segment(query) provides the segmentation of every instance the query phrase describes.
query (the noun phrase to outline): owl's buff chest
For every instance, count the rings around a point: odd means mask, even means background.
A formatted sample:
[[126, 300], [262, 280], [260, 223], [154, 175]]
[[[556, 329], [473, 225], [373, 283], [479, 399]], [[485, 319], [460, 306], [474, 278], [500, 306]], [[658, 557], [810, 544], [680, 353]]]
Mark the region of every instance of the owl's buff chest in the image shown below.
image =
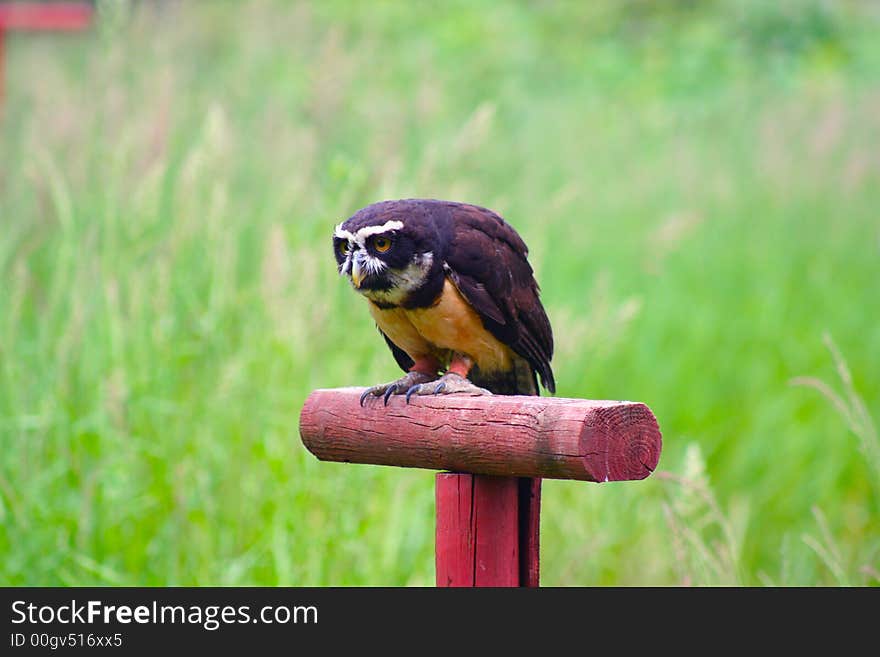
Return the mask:
[[446, 278], [442, 292], [435, 303], [428, 308], [407, 309], [400, 307], [383, 309], [369, 302], [370, 311], [380, 330], [394, 343], [414, 359], [423, 356], [432, 356], [444, 363], [448, 363], [450, 353], [454, 351], [469, 357], [484, 371], [506, 370], [510, 365], [512, 351], [485, 329], [478, 315], [462, 296], [454, 284]]

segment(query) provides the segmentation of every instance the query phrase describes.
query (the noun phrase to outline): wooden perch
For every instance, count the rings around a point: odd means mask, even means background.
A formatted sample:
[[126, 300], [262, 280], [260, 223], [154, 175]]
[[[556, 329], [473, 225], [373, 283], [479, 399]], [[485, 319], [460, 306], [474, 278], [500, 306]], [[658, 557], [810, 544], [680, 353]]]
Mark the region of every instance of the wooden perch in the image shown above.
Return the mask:
[[662, 438], [654, 414], [642, 403], [517, 396], [416, 396], [408, 405], [402, 396], [392, 396], [386, 407], [380, 397], [369, 397], [363, 408], [360, 404], [361, 388], [315, 390], [306, 400], [299, 420], [303, 444], [320, 460], [450, 470], [435, 477], [436, 511], [435, 553], [437, 586], [539, 586], [539, 540], [541, 485], [542, 478], [575, 479], [598, 482], [643, 479], [658, 465]]
[[625, 401], [596, 401], [547, 397], [443, 395], [413, 398], [407, 406], [402, 396], [392, 396], [385, 407], [381, 398], [368, 398], [363, 408], [358, 401], [363, 388], [317, 389], [307, 398], [300, 417], [300, 432], [304, 445], [320, 460], [423, 468], [487, 475], [580, 480], [599, 482], [643, 479], [651, 474], [658, 462], [661, 449], [661, 434], [655, 416], [645, 404]]

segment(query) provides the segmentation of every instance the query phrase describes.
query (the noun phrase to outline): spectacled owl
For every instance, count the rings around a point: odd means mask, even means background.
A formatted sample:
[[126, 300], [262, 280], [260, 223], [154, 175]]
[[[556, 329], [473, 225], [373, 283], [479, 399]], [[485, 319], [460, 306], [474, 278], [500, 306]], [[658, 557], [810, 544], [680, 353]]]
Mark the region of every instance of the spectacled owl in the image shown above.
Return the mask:
[[538, 380], [552, 394], [556, 388], [550, 363], [553, 352], [552, 328], [539, 298], [539, 289], [527, 259], [528, 249], [518, 233], [494, 211], [470, 204], [426, 199], [386, 200], [364, 207], [334, 229], [333, 244], [339, 273], [349, 279], [355, 290], [365, 297], [372, 317], [405, 375], [397, 380], [368, 388], [361, 398], [361, 405], [371, 395], [384, 397], [385, 405], [393, 394], [404, 394], [408, 403], [412, 395], [467, 393], [472, 394], [539, 395]]

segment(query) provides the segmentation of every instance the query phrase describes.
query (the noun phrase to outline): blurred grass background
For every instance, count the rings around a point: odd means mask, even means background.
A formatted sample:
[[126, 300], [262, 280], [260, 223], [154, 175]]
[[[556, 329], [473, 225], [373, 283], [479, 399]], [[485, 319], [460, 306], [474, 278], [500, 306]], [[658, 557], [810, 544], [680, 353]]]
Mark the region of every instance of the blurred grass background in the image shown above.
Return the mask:
[[433, 585], [433, 476], [425, 471], [317, 463], [299, 443], [297, 421], [304, 397], [315, 387], [368, 385], [398, 374], [361, 301], [336, 274], [330, 246], [331, 228], [359, 207], [380, 199], [419, 196], [471, 201], [499, 210], [525, 237], [557, 338], [556, 370], [559, 396], [641, 400], [653, 407], [665, 436], [659, 472], [644, 482], [601, 485], [545, 481], [542, 534], [543, 585], [880, 584], [880, 452], [875, 421], [880, 400], [880, 213], [880, 5], [865, 1], [608, 2], [282, 3], [98, 2], [99, 21], [87, 36], [9, 35], [0, 148], [0, 583], [15, 585]]

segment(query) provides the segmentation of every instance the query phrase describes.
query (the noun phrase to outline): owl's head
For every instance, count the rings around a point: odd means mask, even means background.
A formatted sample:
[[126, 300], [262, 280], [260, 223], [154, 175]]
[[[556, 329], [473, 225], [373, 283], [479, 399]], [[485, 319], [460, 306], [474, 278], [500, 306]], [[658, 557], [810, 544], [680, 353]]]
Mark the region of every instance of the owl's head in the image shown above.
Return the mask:
[[429, 207], [417, 199], [375, 203], [362, 209], [334, 229], [333, 244], [339, 273], [349, 279], [356, 290], [378, 304], [399, 305], [427, 284], [432, 275], [442, 271], [442, 240]]

